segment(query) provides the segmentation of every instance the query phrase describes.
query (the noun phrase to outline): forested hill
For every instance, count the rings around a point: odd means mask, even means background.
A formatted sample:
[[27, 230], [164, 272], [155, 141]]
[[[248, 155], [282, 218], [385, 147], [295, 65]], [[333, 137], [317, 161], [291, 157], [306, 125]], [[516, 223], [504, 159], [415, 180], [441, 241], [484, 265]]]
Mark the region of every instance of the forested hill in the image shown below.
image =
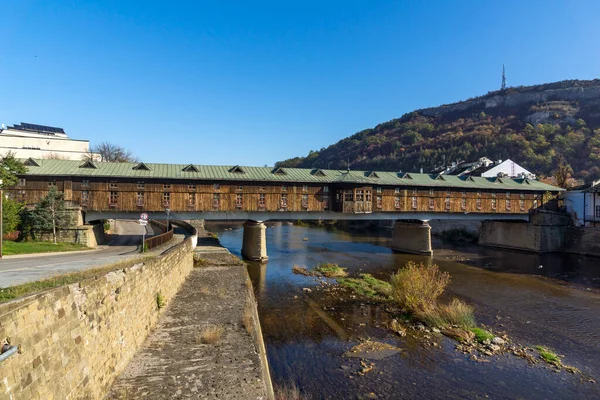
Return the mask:
[[600, 79], [589, 81], [573, 80], [533, 86], [509, 88], [504, 91], [491, 92], [486, 95], [457, 103], [415, 111], [393, 120], [362, 131], [319, 151], [312, 151], [305, 157], [299, 157], [277, 162], [277, 166], [316, 168], [346, 168], [349, 159], [351, 169], [405, 171], [418, 171], [421, 167], [426, 171], [456, 161], [472, 161], [484, 156], [494, 160], [510, 158], [536, 174], [551, 175], [556, 166], [558, 155], [562, 154], [573, 170], [573, 176], [587, 181], [600, 178]]

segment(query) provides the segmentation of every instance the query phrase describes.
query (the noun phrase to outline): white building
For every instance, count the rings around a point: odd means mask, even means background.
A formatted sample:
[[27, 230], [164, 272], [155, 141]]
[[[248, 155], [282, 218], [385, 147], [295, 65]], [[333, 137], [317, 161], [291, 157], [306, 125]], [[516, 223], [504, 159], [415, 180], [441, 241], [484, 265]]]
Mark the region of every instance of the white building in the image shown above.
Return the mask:
[[561, 194], [563, 200], [568, 212], [572, 214], [575, 220], [579, 226], [594, 227], [600, 226], [600, 180], [596, 180], [589, 184], [571, 189]]
[[433, 172], [447, 175], [470, 176], [476, 176], [492, 178], [499, 177], [536, 179], [535, 175], [510, 159], [504, 160], [493, 161], [485, 157], [483, 157], [478, 160], [473, 162], [464, 162], [454, 163], [450, 166], [443, 168], [439, 168]]
[[89, 155], [89, 141], [70, 139], [66, 134], [62, 128], [53, 127], [24, 123], [5, 128], [3, 124], [0, 130], [0, 156], [5, 155], [9, 152], [12, 152], [16, 158], [36, 158], [40, 159], [55, 158], [73, 160], [80, 160]]

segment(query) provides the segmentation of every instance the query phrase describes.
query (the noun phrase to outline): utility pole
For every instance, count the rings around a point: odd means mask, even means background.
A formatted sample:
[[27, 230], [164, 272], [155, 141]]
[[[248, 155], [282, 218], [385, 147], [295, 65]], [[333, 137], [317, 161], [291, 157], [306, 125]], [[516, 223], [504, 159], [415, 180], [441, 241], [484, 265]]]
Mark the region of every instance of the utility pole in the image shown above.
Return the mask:
[[2, 258], [3, 246], [3, 218], [4, 216], [2, 212], [3, 202], [3, 193], [2, 186], [3, 182], [0, 178], [0, 259]]
[[505, 67], [503, 63], [502, 74], [502, 78], [501, 91], [505, 91], [506, 89], [506, 82]]

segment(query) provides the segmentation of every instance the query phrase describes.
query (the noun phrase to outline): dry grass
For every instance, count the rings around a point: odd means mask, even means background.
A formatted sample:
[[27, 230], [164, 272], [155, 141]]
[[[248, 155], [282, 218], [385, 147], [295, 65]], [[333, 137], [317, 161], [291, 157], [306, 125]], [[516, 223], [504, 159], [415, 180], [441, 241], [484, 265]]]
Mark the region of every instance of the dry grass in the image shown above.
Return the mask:
[[204, 328], [200, 331], [196, 338], [198, 343], [209, 344], [216, 344], [222, 339], [224, 332], [224, 328], [221, 326], [212, 325]]
[[438, 305], [438, 311], [441, 317], [449, 324], [458, 326], [464, 329], [470, 329], [476, 325], [473, 308], [462, 301], [458, 299], [454, 298], [449, 305]]
[[412, 313], [425, 312], [430, 311], [436, 308], [438, 298], [444, 291], [450, 280], [449, 273], [440, 271], [437, 265], [433, 265], [427, 266], [422, 263], [418, 264], [408, 261], [404, 268], [392, 275], [390, 282], [392, 287], [391, 296], [397, 302], [399, 306]]
[[307, 276], [311, 276], [314, 274], [305, 268], [297, 266], [299, 265], [295, 265], [292, 267], [292, 271], [295, 275], [296, 274]]
[[294, 383], [290, 382], [282, 386], [274, 385], [275, 400], [309, 400], [309, 397], [302, 394], [297, 386]]

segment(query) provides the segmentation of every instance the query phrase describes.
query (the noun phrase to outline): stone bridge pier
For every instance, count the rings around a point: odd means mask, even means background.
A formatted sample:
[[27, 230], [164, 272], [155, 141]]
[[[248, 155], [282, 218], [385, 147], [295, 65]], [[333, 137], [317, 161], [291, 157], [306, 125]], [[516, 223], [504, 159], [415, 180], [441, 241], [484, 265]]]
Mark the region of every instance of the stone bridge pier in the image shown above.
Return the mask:
[[257, 261], [264, 261], [268, 260], [266, 242], [266, 225], [261, 221], [254, 221], [250, 220], [244, 223], [242, 250], [242, 256], [250, 260]]
[[425, 255], [429, 256], [433, 255], [431, 241], [431, 228], [427, 221], [395, 221], [393, 229], [393, 233], [391, 245], [392, 250], [401, 252]]

